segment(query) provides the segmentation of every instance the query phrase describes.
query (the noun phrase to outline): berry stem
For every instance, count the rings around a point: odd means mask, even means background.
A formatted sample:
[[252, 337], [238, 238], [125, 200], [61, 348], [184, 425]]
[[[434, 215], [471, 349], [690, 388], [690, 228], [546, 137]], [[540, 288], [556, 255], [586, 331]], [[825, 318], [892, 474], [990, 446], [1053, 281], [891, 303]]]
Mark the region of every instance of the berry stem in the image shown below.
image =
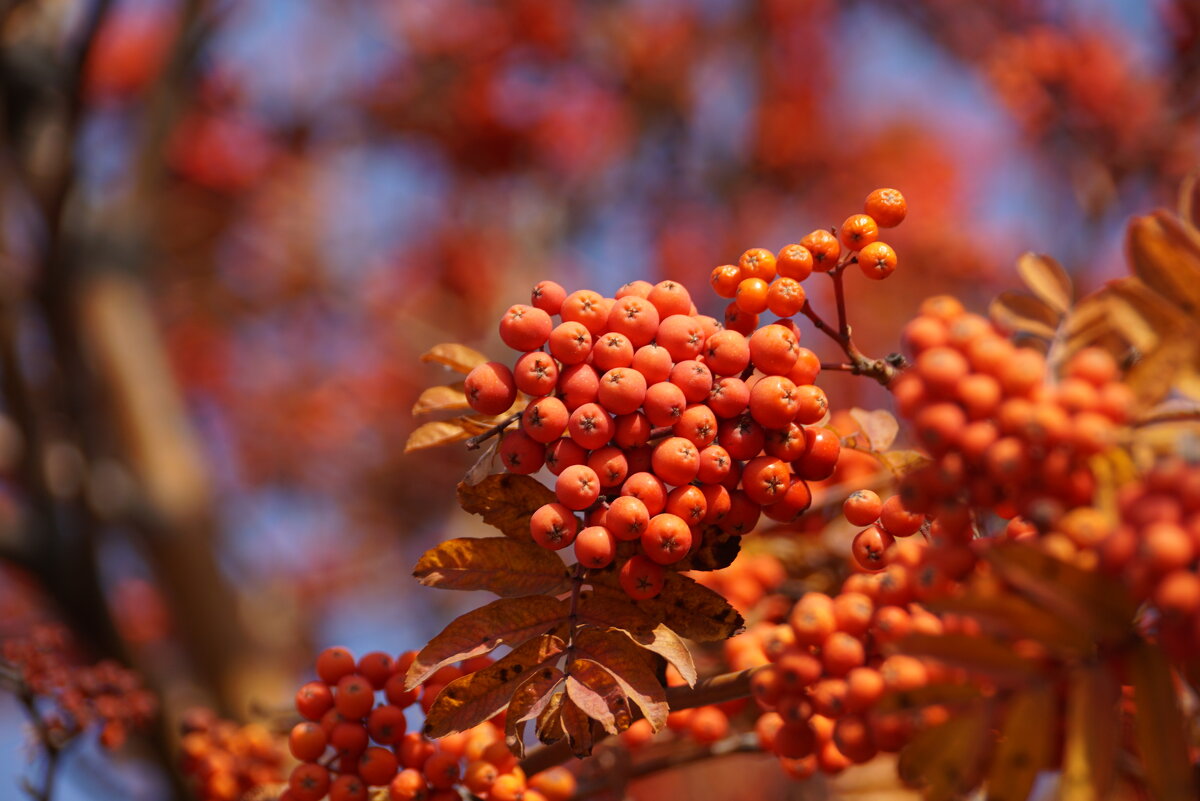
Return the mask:
[[467, 450], [475, 450], [479, 448], [483, 442], [499, 434], [509, 426], [518, 420], [521, 416], [522, 412], [518, 411], [498, 423], [483, 433], [474, 436], [465, 441]]
[[872, 378], [885, 387], [889, 385], [899, 372], [903, 365], [895, 365], [891, 359], [872, 359], [864, 355], [853, 342], [850, 327], [846, 321], [841, 273], [839, 269], [832, 272], [839, 311], [839, 330], [836, 330], [819, 315], [807, 300], [801, 310], [814, 326], [836, 342], [849, 359], [849, 363], [822, 363], [822, 369], [834, 369]]

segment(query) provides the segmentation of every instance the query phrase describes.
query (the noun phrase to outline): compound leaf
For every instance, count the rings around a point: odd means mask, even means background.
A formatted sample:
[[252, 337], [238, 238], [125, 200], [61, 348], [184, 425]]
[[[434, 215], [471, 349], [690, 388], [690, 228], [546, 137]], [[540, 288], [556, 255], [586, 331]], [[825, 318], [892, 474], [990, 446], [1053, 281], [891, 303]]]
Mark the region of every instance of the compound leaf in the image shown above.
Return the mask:
[[507, 473], [499, 473], [488, 476], [474, 485], [464, 482], [459, 484], [457, 490], [458, 500], [461, 508], [470, 513], [480, 515], [487, 524], [496, 528], [509, 538], [531, 543], [530, 520], [533, 513], [544, 504], [555, 502], [556, 497], [554, 492], [530, 476]]
[[425, 586], [461, 590], [487, 590], [503, 597], [510, 597], [541, 593], [553, 596], [569, 585], [569, 571], [558, 555], [532, 544], [502, 537], [485, 538], [458, 538], [445, 541], [424, 554], [414, 568], [414, 576]]

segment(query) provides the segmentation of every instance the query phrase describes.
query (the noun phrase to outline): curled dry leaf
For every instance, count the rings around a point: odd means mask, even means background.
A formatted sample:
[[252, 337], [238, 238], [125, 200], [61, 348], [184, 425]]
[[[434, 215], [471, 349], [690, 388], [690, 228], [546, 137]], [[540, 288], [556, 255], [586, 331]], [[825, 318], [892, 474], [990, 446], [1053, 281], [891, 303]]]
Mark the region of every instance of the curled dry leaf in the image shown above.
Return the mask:
[[1053, 340], [1062, 317], [1060, 313], [1038, 298], [1018, 292], [1004, 291], [990, 304], [989, 313], [992, 319], [997, 325], [1013, 334], [1025, 334], [1047, 341]]
[[534, 637], [556, 629], [566, 622], [570, 610], [566, 601], [544, 595], [533, 595], [514, 598], [503, 598], [466, 613], [453, 621], [418, 653], [406, 676], [406, 689], [414, 688], [443, 666], [489, 652], [501, 645], [518, 645]]
[[628, 728], [632, 722], [629, 700], [617, 679], [606, 669], [596, 662], [588, 659], [578, 659], [571, 662], [566, 683], [566, 690], [569, 698], [589, 717], [599, 722], [606, 732], [614, 735]]
[[491, 475], [474, 485], [460, 483], [458, 487], [458, 498], [461, 508], [470, 513], [480, 515], [486, 523], [500, 530], [506, 537], [533, 544], [530, 528], [530, 519], [534, 512], [543, 505], [556, 501], [554, 492], [530, 476], [507, 473]]
[[625, 632], [633, 642], [645, 649], [661, 656], [674, 666], [688, 685], [693, 686], [698, 677], [692, 656], [686, 645], [676, 633], [666, 625], [652, 618], [636, 606], [633, 601], [613, 593], [585, 591], [580, 596], [578, 607], [578, 617], [580, 621], [600, 628], [611, 628]]
[[565, 689], [554, 692], [537, 715], [535, 730], [536, 735], [543, 744], [549, 745], [562, 740], [565, 735], [562, 724], [562, 707], [566, 697]]
[[488, 361], [487, 357], [478, 351], [458, 343], [444, 343], [435, 346], [421, 356], [421, 361], [439, 363], [455, 371], [466, 374], [478, 365]]
[[578, 657], [589, 659], [603, 666], [615, 679], [627, 697], [635, 703], [656, 732], [665, 724], [668, 711], [665, 691], [651, 667], [650, 655], [636, 646], [621, 632], [584, 626], [577, 634], [574, 645]]
[[553, 675], [554, 662], [566, 651], [565, 637], [569, 626], [563, 624], [555, 634], [546, 634], [526, 642], [490, 666], [450, 682], [436, 698], [426, 717], [423, 733], [429, 738], [439, 738], [449, 734], [464, 731], [494, 716], [509, 705], [515, 692], [528, 677], [540, 671], [548, 682]]
[[592, 719], [568, 696], [562, 703], [560, 713], [561, 725], [573, 753], [576, 757], [581, 759], [590, 756], [595, 742]]
[[893, 444], [899, 432], [899, 423], [891, 413], [885, 410], [878, 410], [870, 411], [856, 407], [851, 409], [849, 413], [852, 418], [859, 426], [862, 433], [866, 438], [872, 451], [877, 452], [884, 452]]
[[555, 691], [564, 678], [564, 674], [556, 667], [548, 667], [527, 678], [515, 691], [509, 704], [505, 718], [505, 741], [510, 751], [519, 758], [523, 758], [525, 753], [523, 731], [525, 722], [542, 714], [555, 698]]
[[423, 390], [414, 405], [412, 411], [413, 416], [448, 410], [462, 410], [470, 408], [462, 383], [458, 382], [453, 384], [430, 387]]
[[[652, 619], [669, 622], [670, 628], [683, 638], [701, 642], [715, 642], [727, 639], [741, 630], [744, 624], [742, 616], [719, 594], [699, 584], [689, 577], [669, 570], [665, 575], [664, 588], [657, 597], [648, 600], [633, 602], [641, 611]], [[616, 571], [590, 572], [588, 580], [599, 592], [627, 597], [617, 584]]]
[[989, 801], [1026, 801], [1040, 772], [1051, 768], [1057, 737], [1058, 719], [1058, 707], [1053, 689], [1047, 684], [1035, 684], [1017, 692], [1008, 702], [1003, 726], [986, 782], [986, 796]]
[[1177, 218], [1159, 210], [1149, 215], [1134, 218], [1128, 227], [1126, 240], [1128, 255], [1134, 274], [1148, 286], [1170, 301], [1192, 318], [1200, 314], [1200, 234], [1188, 229]]
[[462, 590], [487, 590], [503, 597], [510, 597], [534, 594], [556, 595], [569, 587], [569, 570], [557, 555], [533, 544], [502, 537], [485, 538], [458, 538], [445, 541], [424, 554], [414, 568], [414, 576], [425, 586]]
[[1035, 296], [1059, 314], [1066, 314], [1071, 307], [1073, 295], [1072, 283], [1068, 275], [1058, 262], [1048, 255], [1027, 252], [1018, 258], [1017, 265], [1018, 274]]

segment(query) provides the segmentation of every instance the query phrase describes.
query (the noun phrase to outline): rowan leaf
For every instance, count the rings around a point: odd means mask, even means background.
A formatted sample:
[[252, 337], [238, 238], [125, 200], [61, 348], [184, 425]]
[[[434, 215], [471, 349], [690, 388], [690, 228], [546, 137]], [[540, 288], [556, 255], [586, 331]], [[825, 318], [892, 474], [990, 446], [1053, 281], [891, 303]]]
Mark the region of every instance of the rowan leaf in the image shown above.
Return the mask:
[[[680, 573], [668, 570], [665, 575], [664, 588], [656, 598], [633, 602], [641, 611], [653, 619], [663, 621], [680, 636], [698, 642], [712, 642], [724, 640], [741, 630], [744, 624], [743, 618], [724, 597]], [[622, 597], [627, 597], [617, 584], [615, 569], [601, 572], [591, 571], [588, 581], [598, 590], [610, 594], [620, 593]]]
[[530, 676], [540, 671], [549, 680], [553, 664], [566, 650], [565, 640], [569, 627], [564, 623], [555, 634], [545, 634], [528, 641], [487, 667], [450, 682], [437, 697], [426, 716], [423, 732], [427, 737], [438, 738], [454, 733], [464, 731], [496, 715], [508, 705], [518, 687]]
[[1043, 301], [1033, 296], [1006, 290], [993, 300], [989, 308], [989, 313], [993, 321], [1002, 328], [1014, 334], [1028, 334], [1048, 341], [1054, 338], [1056, 330], [1061, 319], [1061, 315]]
[[629, 700], [616, 678], [605, 668], [598, 663], [588, 659], [576, 659], [570, 666], [566, 686], [568, 697], [587, 715], [601, 724], [606, 732], [614, 735], [628, 728], [632, 722], [632, 715], [629, 705]]
[[740, 552], [742, 536], [712, 524], [700, 529], [701, 543], [695, 551], [676, 564], [675, 571], [710, 571], [723, 569], [731, 564]]
[[565, 690], [559, 690], [552, 694], [537, 717], [535, 733], [541, 743], [548, 745], [560, 741], [565, 735], [562, 725], [561, 713], [563, 704], [566, 699]]
[[420, 651], [406, 675], [406, 689], [414, 688], [443, 666], [489, 652], [501, 645], [518, 645], [536, 636], [554, 630], [567, 621], [570, 609], [567, 602], [547, 595], [531, 595], [494, 601], [458, 617]]
[[1135, 606], [1124, 589], [1119, 584], [1097, 572], [1087, 571], [1053, 557], [1034, 547], [1015, 542], [1000, 544], [986, 550], [985, 556], [999, 576], [1036, 603], [1087, 634], [1092, 640], [1120, 640], [1131, 631]]
[[638, 706], [654, 731], [660, 730], [665, 723], [669, 711], [665, 691], [651, 666], [649, 655], [634, 645], [624, 633], [614, 630], [604, 630], [588, 626], [577, 632], [574, 645], [576, 654], [581, 658], [589, 659], [602, 665], [616, 680], [628, 698]]
[[461, 483], [470, 486], [474, 486], [485, 480], [489, 476], [500, 472], [501, 467], [498, 461], [498, 450], [500, 441], [498, 437], [493, 439], [486, 448], [482, 449], [476, 460], [464, 476]]
[[405, 453], [436, 447], [464, 440], [473, 436], [460, 422], [451, 420], [427, 422], [419, 426], [410, 433], [405, 445]]
[[893, 450], [874, 454], [877, 459], [896, 477], [902, 477], [932, 463], [929, 457], [915, 450]]
[[986, 784], [986, 801], [1026, 801], [1040, 772], [1050, 768], [1057, 735], [1058, 713], [1054, 690], [1049, 684], [1039, 683], [1017, 692], [1009, 701], [1000, 740], [996, 747]]
[[484, 522], [498, 529], [507, 537], [533, 544], [530, 528], [530, 519], [533, 513], [544, 504], [555, 502], [555, 493], [531, 476], [508, 473], [500, 473], [488, 476], [475, 485], [460, 483], [457, 490], [459, 504], [464, 511], [482, 516]]
[[429, 387], [423, 390], [414, 405], [412, 411], [412, 415], [421, 415], [439, 411], [454, 410], [461, 410], [470, 408], [462, 382], [457, 382], [453, 384]]
[[435, 346], [421, 356], [421, 361], [439, 363], [458, 372], [466, 374], [479, 364], [489, 361], [485, 355], [467, 346], [456, 343], [444, 343]]
[[569, 586], [569, 571], [557, 554], [536, 545], [502, 537], [484, 538], [458, 538], [445, 541], [424, 554], [414, 568], [414, 575], [423, 586], [460, 590], [486, 590], [503, 597], [510, 597], [534, 594], [556, 595]]
[[1000, 684], [1023, 684], [1034, 678], [1038, 672], [1038, 665], [1019, 656], [1007, 646], [988, 638], [959, 634], [910, 634], [895, 644], [898, 651], [909, 655], [936, 659], [952, 667], [962, 668], [974, 674], [983, 675]]
[[966, 683], [934, 683], [908, 690], [897, 690], [886, 693], [876, 706], [880, 712], [909, 712], [936, 704], [955, 709], [976, 704], [982, 696], [978, 686]]
[[1105, 801], [1110, 798], [1121, 733], [1120, 711], [1121, 689], [1108, 665], [1100, 664], [1074, 669], [1066, 683], [1067, 699], [1064, 725], [1065, 733], [1059, 789], [1060, 801]]
[[1021, 596], [1006, 592], [982, 593], [970, 587], [965, 594], [939, 599], [931, 599], [924, 604], [931, 612], [960, 614], [973, 619], [980, 624], [984, 632], [1009, 639], [1026, 638], [1035, 640], [1057, 653], [1079, 653], [1092, 649], [1093, 643], [1088, 634]]
[[1050, 256], [1027, 252], [1018, 258], [1017, 265], [1018, 273], [1026, 285], [1036, 297], [1061, 314], [1067, 313], [1071, 306], [1073, 297], [1072, 282], [1060, 264]]
[[1166, 397], [1179, 383], [1180, 377], [1193, 368], [1200, 354], [1200, 343], [1194, 337], [1180, 336], [1176, 337], [1164, 337], [1154, 349], [1144, 355], [1131, 367], [1126, 376], [1126, 382], [1133, 391], [1140, 407], [1152, 406]]
[[514, 693], [508, 706], [505, 718], [505, 741], [510, 751], [520, 759], [524, 757], [525, 751], [523, 732], [525, 722], [542, 714], [555, 696], [554, 691], [562, 682], [564, 675], [557, 667], [551, 666], [538, 671], [521, 683]]
[[1178, 205], [1178, 213], [1182, 222], [1189, 227], [1191, 231], [1200, 233], [1200, 170], [1194, 169], [1181, 181]]
[[560, 715], [561, 725], [573, 753], [576, 757], [581, 759], [590, 756], [595, 742], [592, 719], [568, 696], [562, 703]]
[[1189, 756], [1185, 724], [1171, 669], [1161, 649], [1141, 640], [1130, 654], [1129, 667], [1133, 685], [1136, 708], [1134, 715], [1134, 731], [1150, 794], [1157, 801], [1183, 801], [1197, 798]]
[[952, 718], [945, 723], [917, 734], [900, 752], [897, 767], [900, 779], [910, 786], [923, 788], [925, 801], [950, 801], [977, 786], [981, 778], [989, 725], [988, 708], [981, 703]]
[[891, 413], [885, 410], [875, 410], [871, 411], [855, 407], [850, 410], [849, 414], [858, 425], [862, 433], [866, 438], [872, 451], [877, 452], [884, 452], [893, 444], [899, 431], [899, 423]]
[[635, 644], [661, 656], [674, 666], [689, 686], [694, 686], [697, 674], [692, 656], [686, 645], [672, 629], [649, 616], [626, 597], [592, 591], [585, 591], [580, 595], [577, 613], [580, 621], [601, 628], [612, 628], [624, 631]]
[[1200, 236], [1184, 227], [1180, 221], [1165, 212], [1157, 211], [1148, 215], [1134, 218], [1128, 227], [1126, 240], [1128, 255], [1134, 274], [1147, 285], [1193, 318], [1200, 313]]

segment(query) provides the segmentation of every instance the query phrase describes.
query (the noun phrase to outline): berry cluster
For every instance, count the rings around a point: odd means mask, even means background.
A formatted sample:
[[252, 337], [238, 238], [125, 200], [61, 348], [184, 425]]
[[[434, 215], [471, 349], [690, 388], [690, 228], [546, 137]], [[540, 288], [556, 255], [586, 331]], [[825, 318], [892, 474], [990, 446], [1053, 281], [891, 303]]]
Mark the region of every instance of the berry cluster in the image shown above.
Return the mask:
[[1046, 360], [1037, 350], [1015, 347], [984, 318], [964, 311], [957, 299], [939, 296], [923, 303], [920, 314], [905, 327], [904, 337], [915, 358], [912, 368], [891, 384], [899, 413], [912, 421], [917, 436], [935, 462], [909, 476], [902, 488], [905, 505], [912, 510], [938, 514], [965, 505], [993, 509], [1005, 519], [1021, 514], [1046, 531], [1065, 510], [1090, 503], [1095, 483], [1087, 460], [1115, 445], [1118, 426], [1126, 421], [1133, 398], [1129, 387], [1119, 381], [1115, 361], [1103, 350], [1089, 347], [1072, 356], [1057, 384], [1046, 383]]
[[[700, 745], [711, 745], [725, 739], [732, 731], [731, 719], [738, 717], [748, 705], [749, 698], [739, 698], [719, 704], [705, 705], [694, 708], [674, 710], [667, 716], [666, 729], [677, 737], [685, 737]], [[631, 751], [636, 751], [653, 739], [661, 739], [664, 732], [659, 732], [657, 737], [647, 720], [639, 719], [620, 735], [621, 744]], [[684, 680], [672, 666], [666, 668], [667, 685], [676, 687], [685, 685]]]
[[219, 719], [211, 710], [197, 709], [187, 712], [182, 723], [183, 735], [181, 743], [183, 773], [190, 779], [194, 793], [203, 801], [237, 801], [254, 788], [281, 783], [284, 777], [281, 767], [284, 757], [280, 739], [260, 724], [241, 725], [232, 721]]
[[27, 636], [5, 640], [0, 648], [5, 683], [35, 706], [45, 727], [45, 734], [57, 747], [87, 729], [98, 728], [101, 744], [113, 749], [123, 744], [130, 730], [145, 726], [157, 712], [157, 701], [153, 693], [143, 687], [141, 676], [109, 659], [87, 667], [78, 665], [73, 657], [67, 630], [59, 625], [36, 625]]
[[404, 690], [405, 675], [417, 652], [408, 652], [395, 659], [383, 652], [371, 652], [356, 660], [346, 648], [332, 647], [319, 654], [316, 664], [318, 680], [307, 683], [297, 692], [296, 705], [303, 720], [291, 730], [288, 741], [291, 754], [302, 763], [293, 770], [281, 801], [366, 801], [370, 787], [386, 788], [390, 801], [458, 801], [462, 789], [489, 801], [567, 801], [574, 791], [574, 776], [564, 769], [550, 769], [527, 779], [505, 742], [503, 726], [489, 720], [469, 730], [431, 741], [418, 731], [408, 732], [405, 710], [416, 703], [426, 713], [444, 686], [454, 679], [492, 664], [490, 657], [478, 657], [439, 669], [418, 688]]
[[696, 572], [690, 574], [695, 581], [721, 594], [740, 612], [745, 613], [754, 608], [768, 595], [776, 590], [787, 578], [786, 570], [776, 557], [767, 553], [746, 554], [743, 550], [728, 567], [716, 571]]
[[876, 706], [887, 692], [917, 689], [931, 680], [933, 667], [920, 660], [900, 654], [885, 656], [882, 650], [911, 632], [942, 633], [943, 622], [916, 604], [890, 597], [889, 602], [845, 587], [836, 597], [811, 591], [800, 598], [782, 622], [764, 621], [726, 643], [726, 656], [734, 669], [758, 668], [751, 681], [752, 696], [763, 713], [754, 725], [762, 747], [780, 757], [788, 774], [799, 780], [819, 771], [830, 775], [871, 759], [879, 752], [897, 752], [924, 721], [911, 715], [878, 710]]
[[[753, 529], [761, 514], [780, 521], [793, 521], [812, 503], [808, 482], [828, 479], [837, 463], [841, 445], [836, 433], [817, 424], [827, 418], [828, 398], [813, 382], [821, 368], [815, 353], [799, 345], [800, 332], [790, 318], [808, 307], [801, 282], [813, 272], [840, 269], [855, 258], [872, 277], [884, 277], [895, 265], [894, 251], [877, 240], [878, 228], [899, 224], [905, 213], [904, 199], [896, 190], [880, 189], [867, 198], [867, 214], [853, 215], [842, 228], [840, 238], [821, 230], [775, 254], [758, 247], [744, 252], [738, 264], [717, 267], [712, 281], [719, 294], [733, 298], [724, 326], [698, 312], [686, 289], [672, 281], [627, 283], [610, 299], [588, 289], [569, 293], [551, 280], [535, 285], [530, 305], [512, 305], [499, 323], [501, 339], [520, 354], [511, 368], [496, 361], [479, 365], [466, 377], [465, 390], [473, 410], [497, 416], [510, 408], [520, 392], [533, 398], [520, 415], [520, 427], [504, 436], [499, 453], [508, 472], [533, 475], [545, 465], [554, 474], [557, 502], [544, 505], [531, 516], [531, 535], [541, 545], [554, 551], [572, 545], [579, 564], [600, 569], [616, 560], [620, 542], [638, 543], [619, 569], [621, 585], [633, 599], [653, 598], [661, 590], [666, 570], [721, 532], [740, 535]], [[758, 314], [770, 308], [782, 320], [758, 326]]]

